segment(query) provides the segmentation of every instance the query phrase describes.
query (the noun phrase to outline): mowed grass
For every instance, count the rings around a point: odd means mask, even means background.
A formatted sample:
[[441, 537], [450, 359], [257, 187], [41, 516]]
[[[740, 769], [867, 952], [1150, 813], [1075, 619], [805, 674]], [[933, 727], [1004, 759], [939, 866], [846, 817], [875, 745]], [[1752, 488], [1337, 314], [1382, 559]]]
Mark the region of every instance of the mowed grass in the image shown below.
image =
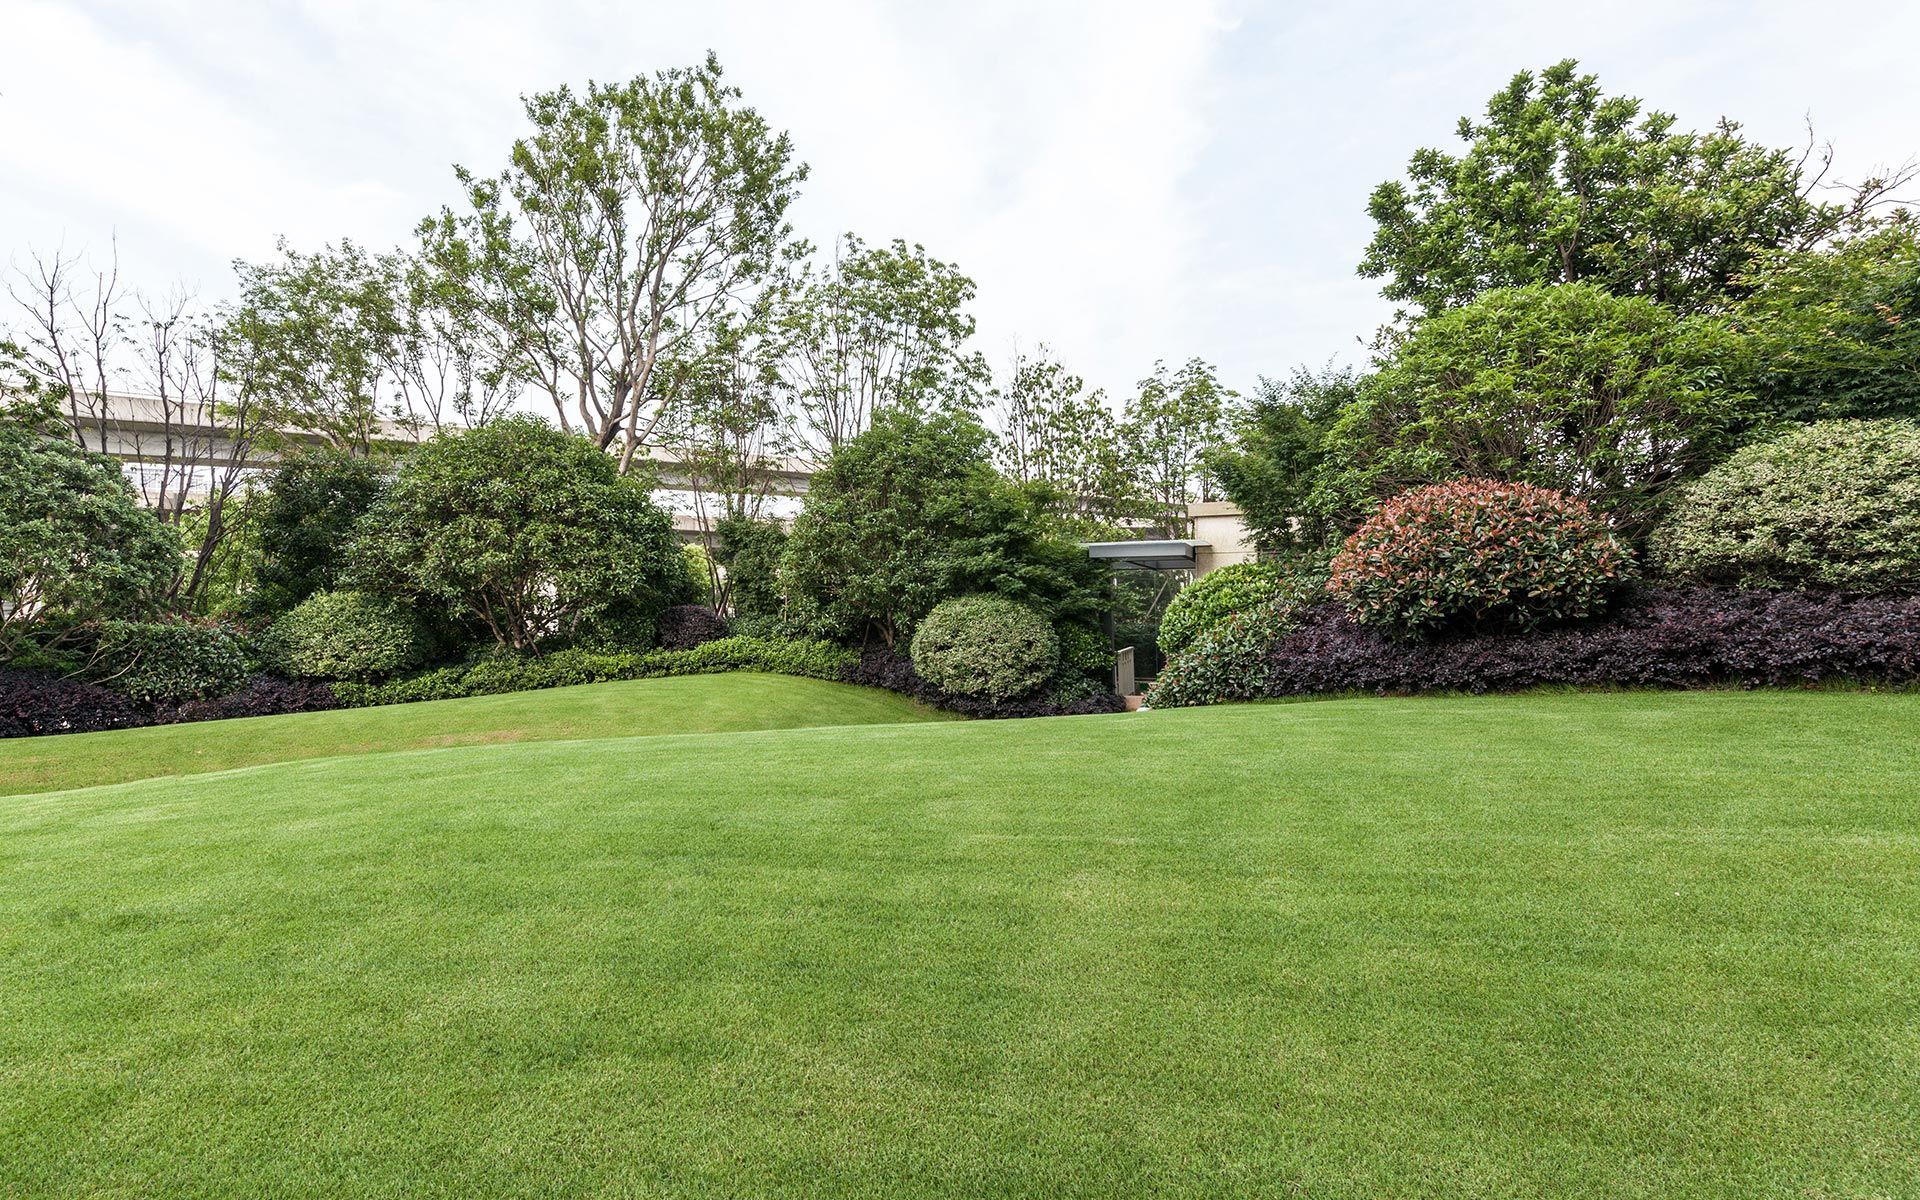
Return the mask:
[[1717, 693], [1334, 701], [1021, 722], [968, 722], [491, 746], [310, 762], [0, 801], [0, 1193], [23, 1196], [715, 1196], [1902, 1197], [1920, 1194], [1920, 704], [1914, 695]]
[[302, 759], [410, 749], [524, 741], [713, 732], [950, 719], [948, 714], [883, 690], [777, 675], [745, 673], [728, 676], [693, 676], [592, 685], [456, 700], [0, 741], [0, 797]]

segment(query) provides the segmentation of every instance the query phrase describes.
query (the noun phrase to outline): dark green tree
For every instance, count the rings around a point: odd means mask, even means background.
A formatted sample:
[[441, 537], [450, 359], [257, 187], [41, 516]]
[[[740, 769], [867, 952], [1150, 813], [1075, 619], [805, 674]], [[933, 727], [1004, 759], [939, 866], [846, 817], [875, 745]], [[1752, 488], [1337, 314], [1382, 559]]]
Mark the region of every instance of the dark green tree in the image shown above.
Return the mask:
[[1751, 293], [1733, 311], [1736, 325], [1748, 334], [1753, 386], [1762, 412], [1796, 421], [1842, 418], [1920, 417], [1920, 221], [1902, 212], [1887, 221], [1872, 223], [1818, 249], [1764, 255], [1745, 279]]
[[37, 630], [89, 621], [150, 616], [162, 606], [184, 564], [178, 534], [138, 504], [134, 491], [112, 459], [79, 448], [52, 404], [29, 398], [0, 405], [0, 658], [12, 658]]
[[777, 522], [730, 515], [716, 523], [714, 559], [724, 569], [724, 586], [721, 607], [739, 617], [774, 617], [780, 614], [782, 606], [778, 568], [787, 542], [786, 531]]
[[358, 524], [389, 484], [390, 464], [337, 452], [311, 452], [286, 459], [272, 470], [261, 493], [247, 502], [247, 537], [257, 557], [252, 589], [245, 602], [245, 611], [255, 620], [269, 620], [292, 609], [313, 594], [342, 587], [348, 565], [347, 548]]
[[899, 410], [882, 410], [871, 429], [839, 448], [813, 481], [783, 557], [781, 577], [791, 620], [812, 634], [865, 644], [902, 645], [918, 621], [943, 599], [968, 593], [995, 593], [1031, 606], [1052, 619], [1094, 617], [1099, 611], [1105, 574], [1077, 545], [1055, 538], [1042, 503], [1028, 490], [1003, 479], [990, 465], [990, 436], [974, 419], [949, 414], [921, 415]]
[[1325, 513], [1317, 510], [1312, 500], [1325, 458], [1328, 431], [1344, 407], [1357, 401], [1362, 380], [1356, 371], [1330, 366], [1317, 373], [1300, 367], [1286, 380], [1261, 379], [1228, 444], [1207, 453], [1202, 459], [1229, 499], [1241, 508], [1246, 523], [1264, 549], [1280, 552], [1301, 551], [1323, 546], [1335, 535]]
[[1884, 199], [1899, 177], [1870, 179], [1841, 202], [1821, 203], [1810, 196], [1817, 177], [1804, 179], [1801, 156], [1751, 143], [1725, 118], [1708, 132], [1680, 131], [1672, 114], [1644, 109], [1640, 99], [1603, 95], [1598, 81], [1569, 58], [1537, 74], [1523, 71], [1489, 101], [1484, 119], [1461, 118], [1457, 134], [1467, 149], [1457, 156], [1432, 148], [1418, 150], [1408, 166], [1408, 180], [1383, 182], [1372, 194], [1367, 209], [1378, 226], [1359, 269], [1363, 276], [1386, 279], [1382, 294], [1430, 313], [1458, 305], [1491, 288], [1586, 281], [1619, 295], [1645, 296], [1691, 313], [1718, 309], [1760, 252], [1813, 244]]
[[1378, 500], [1412, 486], [1464, 476], [1536, 483], [1584, 498], [1635, 540], [1646, 534], [1668, 489], [1710, 467], [1731, 450], [1751, 418], [1749, 398], [1738, 387], [1740, 340], [1721, 321], [1683, 316], [1648, 298], [1615, 296], [1590, 283], [1493, 290], [1458, 308], [1425, 319], [1344, 409], [1329, 431], [1314, 506], [1336, 521], [1352, 522]]
[[436, 436], [411, 454], [363, 520], [350, 550], [352, 586], [408, 600], [422, 609], [486, 631], [499, 645], [524, 652], [564, 642], [632, 642], [651, 637], [653, 619], [664, 606], [691, 601], [690, 575], [669, 519], [639, 479], [620, 475], [614, 461], [590, 441], [527, 417], [507, 417], [476, 429]]

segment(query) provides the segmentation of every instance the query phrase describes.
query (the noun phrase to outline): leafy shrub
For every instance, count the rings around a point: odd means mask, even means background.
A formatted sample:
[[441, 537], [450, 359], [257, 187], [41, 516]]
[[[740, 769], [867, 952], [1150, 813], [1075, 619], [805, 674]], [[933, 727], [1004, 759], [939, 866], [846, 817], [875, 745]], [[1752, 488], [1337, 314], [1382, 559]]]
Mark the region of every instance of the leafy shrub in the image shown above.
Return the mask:
[[356, 526], [389, 485], [392, 469], [379, 462], [332, 451], [308, 451], [283, 459], [269, 474], [260, 494], [244, 502], [244, 533], [258, 556], [254, 585], [242, 604], [253, 619], [267, 621], [287, 612], [313, 593], [340, 587], [348, 565], [348, 548]]
[[89, 672], [91, 680], [143, 703], [162, 704], [204, 699], [232, 692], [244, 684], [248, 673], [245, 655], [237, 638], [223, 628], [179, 622], [106, 621], [99, 625]]
[[659, 646], [667, 650], [685, 650], [727, 636], [729, 631], [726, 622], [704, 604], [670, 606], [661, 613], [657, 623]]
[[1630, 555], [1608, 526], [1582, 502], [1547, 488], [1487, 480], [1463, 480], [1414, 489], [1392, 498], [1353, 534], [1333, 561], [1328, 589], [1359, 622], [1409, 633], [1432, 633], [1451, 627], [1534, 627], [1547, 622], [1585, 617], [1600, 611], [1629, 570]]
[[707, 605], [712, 597], [714, 581], [714, 560], [705, 547], [692, 543], [683, 543], [680, 548], [687, 575], [687, 581], [682, 595], [674, 598], [676, 604], [697, 605]]
[[0, 666], [0, 737], [16, 737], [132, 727], [148, 723], [147, 710], [129, 697], [96, 684], [36, 671], [27, 671]]
[[353, 591], [316, 592], [274, 623], [262, 641], [262, 659], [272, 669], [293, 678], [360, 679], [387, 676], [419, 666], [426, 656], [426, 643], [416, 618], [388, 600]]
[[1060, 647], [1060, 661], [1063, 668], [1095, 680], [1109, 680], [1115, 667], [1115, 656], [1104, 633], [1092, 626], [1078, 620], [1056, 624], [1055, 631]]
[[874, 648], [861, 655], [860, 660], [840, 677], [846, 682], [881, 688], [911, 697], [929, 705], [976, 718], [991, 719], [1022, 718], [1116, 712], [1124, 709], [1124, 702], [1108, 688], [1058, 676], [1033, 694], [1006, 701], [996, 701], [986, 697], [970, 697], [948, 692], [926, 681], [915, 670], [910, 660], [883, 648]]
[[1353, 692], [1404, 694], [1432, 691], [1494, 692], [1546, 685], [1672, 687], [1794, 685], [1825, 680], [1906, 683], [1920, 679], [1920, 598], [1682, 587], [1650, 588], [1627, 594], [1611, 613], [1595, 621], [1541, 630], [1484, 632], [1426, 642], [1409, 642], [1359, 624], [1336, 605], [1317, 605], [1273, 648], [1261, 694], [1271, 697]]
[[1256, 698], [1265, 693], [1270, 654], [1277, 642], [1295, 627], [1302, 605], [1298, 594], [1283, 590], [1267, 597], [1253, 608], [1229, 615], [1183, 650], [1169, 658], [1145, 696], [1146, 706], [1156, 708], [1182, 707]]
[[1276, 593], [1282, 584], [1278, 568], [1269, 564], [1250, 562], [1227, 565], [1200, 577], [1182, 589], [1169, 604], [1161, 620], [1158, 641], [1163, 654], [1174, 655], [1231, 615], [1252, 609]]
[[362, 706], [457, 698], [622, 680], [749, 670], [826, 679], [840, 679], [856, 661], [855, 653], [822, 641], [771, 642], [741, 637], [725, 637], [682, 650], [621, 651], [574, 647], [538, 656], [503, 653], [378, 684], [339, 683], [333, 693], [347, 706]]
[[926, 616], [912, 638], [910, 653], [916, 673], [935, 686], [957, 695], [1005, 701], [1033, 693], [1044, 684], [1060, 664], [1059, 641], [1045, 619], [1031, 609], [998, 596], [974, 595], [943, 601]]
[[1819, 422], [1743, 450], [1688, 487], [1653, 541], [1655, 561], [1673, 576], [1750, 587], [1808, 586], [1855, 592], [1920, 591], [1920, 424], [1900, 420]]

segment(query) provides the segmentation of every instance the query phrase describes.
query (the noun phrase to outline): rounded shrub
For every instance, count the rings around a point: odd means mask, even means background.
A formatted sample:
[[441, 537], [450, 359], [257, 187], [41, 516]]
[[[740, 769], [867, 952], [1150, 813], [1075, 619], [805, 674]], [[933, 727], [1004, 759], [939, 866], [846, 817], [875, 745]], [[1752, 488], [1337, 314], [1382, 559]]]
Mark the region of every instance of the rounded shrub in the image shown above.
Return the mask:
[[427, 643], [417, 620], [410, 612], [390, 602], [356, 591], [316, 592], [276, 621], [264, 638], [262, 658], [270, 669], [293, 678], [364, 679], [384, 677], [419, 666], [427, 658]]
[[1413, 489], [1393, 497], [1351, 535], [1332, 562], [1327, 590], [1360, 622], [1408, 633], [1429, 633], [1448, 628], [1530, 627], [1597, 614], [1630, 570], [1630, 554], [1606, 522], [1582, 502], [1553, 489], [1481, 479], [1468, 479]]
[[224, 628], [183, 622], [147, 622], [111, 620], [100, 624], [88, 674], [92, 680], [143, 703], [173, 704], [225, 695], [245, 685], [248, 673], [245, 655], [239, 640]]
[[1653, 538], [1654, 562], [1670, 575], [1708, 582], [1760, 588], [1801, 587], [1857, 593], [1920, 591], [1920, 423], [1901, 420], [1821, 421], [1740, 451], [1688, 487]]
[[911, 641], [910, 652], [914, 670], [928, 683], [956, 695], [1006, 701], [1035, 692], [1046, 683], [1060, 662], [1059, 640], [1045, 618], [1030, 608], [996, 595], [972, 595], [940, 602], [919, 625]]
[[1162, 618], [1159, 634], [1160, 649], [1168, 655], [1176, 654], [1229, 616], [1252, 609], [1278, 592], [1282, 581], [1279, 570], [1271, 564], [1250, 562], [1227, 565], [1205, 574], [1182, 589], [1169, 604]]
[[1184, 707], [1262, 697], [1272, 668], [1270, 655], [1279, 642], [1298, 625], [1303, 606], [1301, 593], [1286, 587], [1247, 609], [1227, 616], [1168, 659], [1146, 694], [1145, 703], [1150, 708]]

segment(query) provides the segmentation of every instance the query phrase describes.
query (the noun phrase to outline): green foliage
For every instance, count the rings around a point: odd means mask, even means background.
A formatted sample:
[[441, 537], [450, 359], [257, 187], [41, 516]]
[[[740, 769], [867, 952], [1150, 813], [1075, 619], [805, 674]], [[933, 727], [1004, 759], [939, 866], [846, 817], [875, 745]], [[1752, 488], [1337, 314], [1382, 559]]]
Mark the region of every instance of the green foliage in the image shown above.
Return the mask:
[[101, 619], [144, 616], [158, 610], [183, 566], [178, 535], [138, 504], [134, 492], [113, 460], [81, 450], [65, 433], [51, 408], [31, 402], [0, 406], [0, 658], [12, 657], [36, 628]]
[[715, 556], [724, 569], [727, 605], [738, 618], [776, 618], [783, 608], [778, 568], [787, 542], [787, 532], [776, 522], [755, 520], [745, 517], [728, 517], [717, 523]]
[[1362, 380], [1353, 370], [1329, 367], [1317, 374], [1300, 367], [1285, 383], [1262, 377], [1246, 410], [1239, 417], [1231, 440], [1204, 453], [1203, 461], [1230, 500], [1242, 510], [1244, 521], [1261, 546], [1277, 552], [1321, 547], [1334, 537], [1327, 513], [1317, 510], [1314, 493], [1324, 459], [1328, 431], [1343, 409], [1357, 400]]
[[1115, 666], [1115, 655], [1106, 635], [1097, 627], [1083, 621], [1068, 621], [1055, 625], [1055, 631], [1060, 647], [1060, 660], [1063, 667], [1079, 674], [1103, 680], [1110, 679]]
[[639, 480], [619, 475], [613, 461], [590, 442], [529, 418], [509, 417], [462, 433], [438, 435], [413, 452], [362, 523], [351, 552], [356, 586], [431, 607], [487, 630], [498, 645], [526, 651], [544, 643], [584, 640], [637, 643], [651, 637], [653, 616], [686, 595], [689, 572], [669, 519]]
[[1163, 362], [1156, 362], [1152, 375], [1140, 381], [1137, 395], [1126, 405], [1120, 432], [1129, 474], [1140, 491], [1144, 514], [1170, 536], [1183, 536], [1191, 528], [1187, 513], [1189, 501], [1215, 499], [1216, 489], [1205, 464], [1205, 453], [1223, 443], [1238, 395], [1219, 383], [1214, 366], [1196, 357], [1170, 373]]
[[1354, 533], [1334, 560], [1327, 588], [1360, 623], [1421, 635], [1448, 628], [1533, 627], [1550, 622], [1590, 616], [1600, 611], [1631, 570], [1632, 557], [1605, 522], [1580, 501], [1550, 489], [1498, 481], [1469, 479], [1415, 489], [1392, 499]]
[[1899, 417], [1920, 419], [1920, 220], [1903, 214], [1820, 248], [1764, 255], [1745, 281], [1752, 292], [1735, 310], [1736, 324], [1749, 333], [1755, 370], [1754, 387], [1763, 413], [1793, 420]]
[[1008, 380], [994, 391], [999, 427], [995, 445], [996, 463], [1009, 478], [1036, 489], [1047, 509], [1069, 535], [1096, 540], [1124, 537], [1124, 520], [1144, 512], [1137, 479], [1130, 466], [1120, 423], [1100, 390], [1086, 391], [1084, 379], [1066, 370], [1043, 345], [1035, 356], [1016, 355]]
[[881, 413], [873, 428], [837, 450], [810, 485], [804, 509], [790, 534], [780, 573], [792, 622], [811, 635], [850, 641], [879, 641], [889, 646], [910, 636], [913, 626], [943, 599], [989, 591], [1031, 606], [1050, 619], [1094, 616], [1099, 610], [1105, 573], [1076, 545], [1052, 537], [1050, 519], [1032, 494], [1000, 477], [987, 462], [987, 434], [975, 421], [947, 414], [925, 417], [896, 410]]
[[600, 650], [576, 646], [544, 655], [499, 654], [379, 684], [341, 683], [334, 686], [336, 698], [349, 707], [448, 699], [612, 681], [749, 670], [830, 680], [839, 679], [858, 661], [856, 653], [822, 641], [772, 641], [736, 636], [710, 641], [688, 650]]
[[1637, 541], [1652, 526], [1667, 490], [1723, 458], [1748, 412], [1745, 398], [1728, 380], [1739, 354], [1737, 337], [1714, 320], [1682, 317], [1649, 299], [1615, 297], [1590, 284], [1498, 290], [1425, 321], [1362, 390], [1362, 400], [1344, 411], [1330, 433], [1320, 503], [1324, 509], [1353, 515], [1410, 486], [1459, 477], [1493, 478], [1567, 491], [1609, 516], [1626, 536]]
[[975, 283], [952, 264], [929, 257], [923, 247], [895, 239], [888, 247], [870, 247], [849, 233], [835, 247], [830, 265], [805, 271], [784, 297], [776, 317], [782, 376], [795, 397], [804, 430], [817, 446], [832, 452], [865, 431], [882, 411], [897, 410], [918, 414], [970, 412], [978, 406], [988, 371], [979, 356], [964, 349], [976, 326], [965, 308], [975, 294]]
[[145, 703], [178, 703], [223, 695], [241, 688], [248, 676], [246, 658], [239, 641], [228, 631], [216, 626], [189, 623], [111, 620], [100, 623], [87, 675], [90, 679]]
[[269, 475], [262, 492], [246, 501], [245, 539], [257, 547], [253, 587], [244, 604], [254, 619], [272, 619], [288, 611], [313, 594], [342, 587], [348, 567], [348, 546], [360, 522], [390, 483], [390, 468], [378, 462], [337, 453], [304, 453], [282, 460]]
[[713, 566], [714, 560], [703, 546], [693, 543], [682, 543], [680, 547], [686, 578], [684, 586], [678, 595], [671, 599], [670, 604], [702, 604], [711, 606], [713, 602], [714, 581], [716, 576]]
[[910, 648], [914, 669], [922, 679], [947, 692], [1001, 702], [1029, 695], [1044, 685], [1061, 662], [1059, 640], [1045, 618], [1030, 608], [995, 595], [973, 595], [949, 599], [936, 606], [916, 628]]
[[356, 679], [384, 677], [419, 666], [427, 657], [428, 643], [416, 618], [387, 599], [353, 591], [316, 592], [274, 623], [262, 640], [262, 656], [270, 670], [295, 678]]
[[1267, 563], [1248, 562], [1228, 565], [1208, 573], [1185, 586], [1171, 601], [1162, 617], [1158, 637], [1159, 646], [1165, 654], [1175, 654], [1230, 616], [1256, 607], [1281, 589], [1282, 578], [1277, 567]]
[[1522, 72], [1488, 102], [1484, 120], [1461, 119], [1457, 133], [1468, 149], [1459, 157], [1431, 148], [1417, 151], [1407, 168], [1410, 183], [1384, 182], [1373, 192], [1367, 208], [1377, 227], [1360, 269], [1363, 276], [1388, 279], [1382, 294], [1432, 313], [1467, 302], [1485, 290], [1528, 285], [1587, 282], [1616, 295], [1643, 296], [1689, 313], [1715, 310], [1759, 251], [1809, 239], [1834, 227], [1843, 210], [1810, 202], [1794, 155], [1750, 143], [1724, 118], [1708, 133], [1676, 131], [1672, 115], [1643, 110], [1637, 98], [1603, 96], [1597, 80], [1569, 58], [1539, 73]]
[[1670, 574], [1747, 587], [1812, 587], [1862, 593], [1920, 590], [1920, 422], [1883, 420], [1819, 422], [1745, 449], [1687, 488], [1652, 542], [1656, 562]]
[[1277, 643], [1297, 626], [1299, 614], [1309, 596], [1290, 587], [1266, 597], [1253, 607], [1231, 615], [1195, 638], [1190, 645], [1168, 658], [1143, 699], [1148, 708], [1175, 708], [1253, 699], [1263, 696], [1272, 652]]
[[619, 448], [624, 471], [661, 414], [653, 378], [663, 347], [701, 338], [722, 307], [713, 301], [749, 288], [783, 263], [792, 249], [787, 213], [808, 171], [794, 160], [791, 140], [743, 102], [711, 53], [702, 63], [575, 90], [566, 87], [523, 97], [528, 130], [512, 144], [505, 167], [495, 176], [455, 168], [466, 199], [461, 212], [446, 208], [420, 225], [424, 287], [459, 326], [480, 331], [480, 344], [498, 348], [488, 370], [537, 385], [551, 395], [558, 415], [603, 449]]

